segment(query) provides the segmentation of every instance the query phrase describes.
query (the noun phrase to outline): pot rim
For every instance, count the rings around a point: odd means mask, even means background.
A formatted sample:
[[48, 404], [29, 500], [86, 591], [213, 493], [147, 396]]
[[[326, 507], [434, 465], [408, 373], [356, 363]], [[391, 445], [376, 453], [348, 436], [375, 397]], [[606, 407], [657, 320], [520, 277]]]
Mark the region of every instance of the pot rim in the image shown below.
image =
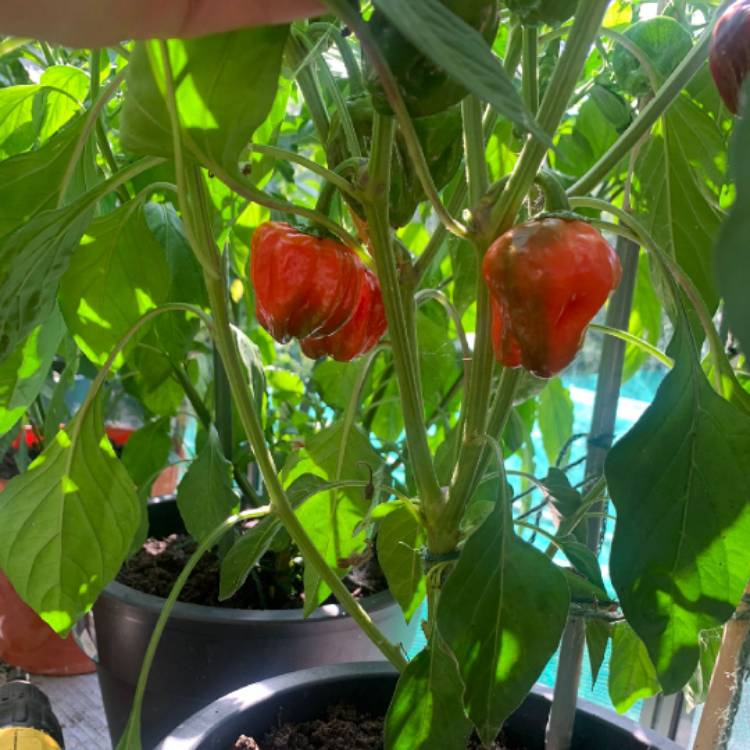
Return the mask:
[[[303, 624], [312, 621], [342, 619], [350, 617], [338, 603], [324, 604], [308, 616], [304, 617], [302, 608], [280, 610], [274, 609], [263, 610], [235, 609], [188, 603], [177, 601], [170, 615], [170, 621], [198, 621], [212, 623], [222, 622], [233, 623], [296, 623]], [[107, 585], [99, 597], [99, 601], [106, 598], [112, 598], [124, 604], [146, 610], [156, 616], [160, 614], [166, 600], [161, 597], [145, 593], [126, 585], [114, 581]], [[389, 589], [375, 594], [361, 598], [359, 602], [368, 613], [372, 614], [393, 606], [398, 606]]]
[[[303, 617], [303, 608], [254, 610], [229, 608], [179, 602], [174, 604], [169, 621], [196, 621], [212, 623], [224, 622], [229, 623], [274, 623], [303, 624], [307, 622], [348, 618], [350, 617], [338, 603], [326, 604], [319, 607], [307, 617]], [[164, 606], [165, 598], [143, 592], [114, 580], [109, 583], [99, 595], [99, 600], [109, 597], [127, 605], [139, 608], [158, 616]], [[393, 606], [398, 606], [389, 589], [361, 598], [360, 603], [368, 613], [375, 613]], [[176, 503], [176, 493], [154, 497], [148, 500], [148, 506]]]
[[[387, 676], [396, 674], [395, 668], [387, 662], [350, 662], [309, 668], [281, 675], [249, 685], [229, 693], [216, 700], [178, 726], [171, 734], [160, 742], [155, 750], [196, 750], [201, 743], [209, 739], [214, 726], [233, 714], [245, 711], [263, 702], [273, 695], [298, 690], [302, 685], [328, 683], [354, 676]], [[633, 734], [639, 740], [650, 743], [654, 750], [683, 750], [679, 745], [632, 720], [618, 714], [612, 710], [583, 699], [577, 699], [577, 711]], [[551, 701], [553, 693], [551, 688], [537, 684], [530, 691]]]

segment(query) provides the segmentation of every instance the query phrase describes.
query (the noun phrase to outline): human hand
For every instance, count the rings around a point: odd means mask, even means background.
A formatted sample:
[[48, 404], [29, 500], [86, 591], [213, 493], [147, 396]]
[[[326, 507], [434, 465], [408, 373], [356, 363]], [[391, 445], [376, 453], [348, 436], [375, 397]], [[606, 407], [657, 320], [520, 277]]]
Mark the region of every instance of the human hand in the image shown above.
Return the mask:
[[98, 47], [128, 39], [167, 38], [186, 38], [206, 35], [244, 27], [282, 23], [320, 13], [325, 9], [320, 0], [64, 0], [0, 0], [0, 34], [28, 37], [78, 47]]

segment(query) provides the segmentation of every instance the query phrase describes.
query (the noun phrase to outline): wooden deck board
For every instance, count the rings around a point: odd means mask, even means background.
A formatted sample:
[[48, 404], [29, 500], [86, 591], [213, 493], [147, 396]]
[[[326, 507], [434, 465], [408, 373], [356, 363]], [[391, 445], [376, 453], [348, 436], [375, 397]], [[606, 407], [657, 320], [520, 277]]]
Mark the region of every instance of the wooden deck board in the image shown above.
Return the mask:
[[[31, 674], [31, 681], [43, 690], [50, 700], [54, 711], [63, 729], [66, 750], [111, 750], [112, 746], [109, 737], [97, 678], [95, 674], [68, 677], [51, 677]], [[5, 671], [0, 663], [0, 685], [5, 681]]]

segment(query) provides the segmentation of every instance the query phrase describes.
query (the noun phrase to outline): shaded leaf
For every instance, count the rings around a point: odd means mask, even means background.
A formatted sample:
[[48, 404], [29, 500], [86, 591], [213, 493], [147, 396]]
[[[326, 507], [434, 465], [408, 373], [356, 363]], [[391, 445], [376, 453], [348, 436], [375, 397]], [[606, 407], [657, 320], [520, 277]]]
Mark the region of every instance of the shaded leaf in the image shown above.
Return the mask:
[[142, 427], [131, 435], [123, 450], [122, 461], [139, 490], [148, 492], [160, 470], [166, 466], [171, 449], [170, 422], [168, 418], [160, 418]]
[[431, 750], [436, 747], [445, 750], [465, 750], [468, 738], [471, 732], [471, 723], [464, 712], [462, 702], [463, 685], [454, 659], [442, 648], [433, 642], [414, 657], [400, 677], [386, 717], [385, 726], [385, 746], [390, 750]]
[[680, 331], [670, 349], [676, 363], [659, 388], [653, 402], [629, 433], [612, 448], [606, 463], [606, 476], [618, 517], [611, 554], [611, 577], [628, 620], [645, 643], [666, 692], [676, 692], [689, 681], [699, 660], [699, 633], [723, 624], [732, 614], [750, 575], [750, 504], [750, 417], [718, 396], [711, 388], [694, 356], [686, 333]]
[[426, 587], [421, 550], [425, 542], [425, 532], [414, 510], [407, 505], [402, 504], [396, 510], [386, 515], [380, 524], [377, 536], [377, 553], [378, 561], [386, 577], [391, 592], [401, 607], [408, 623], [426, 596]]
[[56, 308], [51, 317], [33, 330], [29, 337], [16, 348], [9, 358], [0, 365], [0, 435], [5, 434], [21, 419], [28, 408], [40, 393], [65, 330], [63, 320]]
[[491, 743], [505, 720], [520, 704], [557, 648], [568, 615], [569, 599], [568, 588], [561, 573], [545, 555], [516, 536], [501, 504], [497, 503], [494, 510], [468, 541], [455, 568], [446, 582], [438, 604], [437, 620], [438, 628], [447, 645], [456, 657], [465, 687], [464, 705], [483, 742]]
[[750, 97], [744, 97], [745, 104], [743, 116], [736, 121], [730, 156], [730, 164], [736, 187], [736, 200], [729, 216], [721, 229], [716, 250], [716, 276], [720, 292], [724, 300], [724, 308], [731, 330], [737, 338], [746, 357], [750, 355], [750, 275], [750, 264], [747, 259], [747, 246], [750, 231]]
[[723, 216], [718, 207], [718, 198], [710, 190], [712, 182], [721, 185], [722, 177], [715, 164], [715, 156], [723, 150], [723, 140], [717, 124], [682, 94], [667, 111], [642, 149], [635, 165], [634, 203], [643, 221], [660, 247], [673, 256], [695, 284], [711, 310], [715, 310], [718, 300], [714, 278], [714, 244]]
[[[206, 36], [189, 40], [169, 40], [168, 46], [180, 121], [191, 142], [210, 160], [237, 174], [239, 156], [249, 143], [256, 128], [263, 123], [273, 104], [276, 94], [282, 54], [288, 33], [288, 26], [266, 26]], [[121, 115], [121, 137], [124, 148], [136, 153], [170, 157], [173, 148], [170, 123], [163, 94], [165, 90], [161, 54], [158, 44], [153, 42], [138, 42], [130, 57], [127, 78], [128, 89]], [[252, 75], [252, 94], [247, 94], [248, 75]]]
[[590, 664], [592, 679], [592, 690], [596, 684], [600, 670], [604, 660], [611, 633], [611, 625], [607, 621], [594, 619], [586, 619], [585, 624], [586, 641]]
[[180, 483], [177, 494], [177, 505], [188, 532], [199, 542], [231, 515], [239, 510], [239, 499], [232, 489], [231, 475], [232, 471], [230, 462], [226, 459], [222, 451], [220, 440], [215, 428], [211, 426], [201, 451], [193, 462]]
[[573, 433], [573, 419], [574, 415], [573, 402], [568, 389], [564, 387], [560, 378], [552, 378], [542, 392], [540, 396], [538, 418], [544, 446], [549, 463], [554, 464], [562, 448]]
[[609, 692], [612, 703], [619, 713], [625, 713], [638, 701], [659, 694], [661, 689], [654, 666], [644, 644], [628, 623], [624, 622], [613, 625], [612, 640], [612, 649], [609, 667]]
[[5, 572], [20, 596], [59, 634], [65, 635], [73, 625], [92, 605], [103, 588], [114, 578], [124, 561], [141, 518], [140, 504], [130, 477], [116, 457], [103, 429], [100, 404], [98, 400], [90, 409], [80, 412], [72, 423], [60, 431], [25, 473], [14, 478], [0, 495], [0, 568]]

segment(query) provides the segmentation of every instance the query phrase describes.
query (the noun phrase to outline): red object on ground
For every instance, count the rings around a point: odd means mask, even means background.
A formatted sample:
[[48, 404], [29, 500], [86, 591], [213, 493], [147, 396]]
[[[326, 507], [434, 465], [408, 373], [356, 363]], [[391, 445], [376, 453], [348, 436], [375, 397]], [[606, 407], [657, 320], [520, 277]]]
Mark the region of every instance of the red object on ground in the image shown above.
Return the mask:
[[[73, 675], [95, 672], [96, 666], [80, 649], [71, 637], [62, 639], [18, 596], [4, 573], [0, 572], [0, 659], [33, 674], [58, 675]], [[5, 481], [0, 479], [0, 490], [4, 489]]]

